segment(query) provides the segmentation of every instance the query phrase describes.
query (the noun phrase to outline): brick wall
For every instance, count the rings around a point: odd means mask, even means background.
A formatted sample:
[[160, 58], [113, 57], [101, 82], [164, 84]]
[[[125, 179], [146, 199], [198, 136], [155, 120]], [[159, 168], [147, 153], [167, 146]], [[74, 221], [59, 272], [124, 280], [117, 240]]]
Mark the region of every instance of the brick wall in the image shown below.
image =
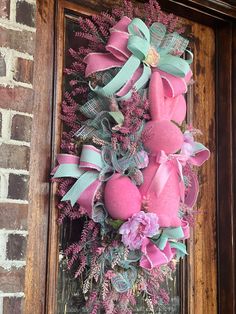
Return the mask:
[[30, 152], [31, 131], [33, 104], [33, 59], [35, 43], [35, 22], [36, 0], [0, 0], [0, 314], [19, 314], [23, 312], [24, 296], [25, 260], [26, 256], [27, 234], [28, 196], [29, 162]]

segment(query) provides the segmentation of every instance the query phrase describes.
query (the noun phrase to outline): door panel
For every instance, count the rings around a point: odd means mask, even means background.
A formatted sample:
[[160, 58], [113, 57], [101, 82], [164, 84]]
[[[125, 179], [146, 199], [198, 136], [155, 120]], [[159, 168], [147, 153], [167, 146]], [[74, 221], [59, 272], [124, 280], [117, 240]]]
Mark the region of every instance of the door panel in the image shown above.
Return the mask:
[[188, 265], [189, 287], [188, 313], [194, 314], [207, 313], [217, 313], [217, 284], [216, 280], [217, 276], [216, 245], [216, 159], [215, 153], [216, 149], [215, 126], [215, 114], [216, 110], [215, 101], [216, 64], [215, 41], [215, 34], [212, 28], [196, 23], [190, 22], [193, 39], [192, 43], [194, 55], [193, 70], [193, 77], [195, 82], [190, 90], [189, 99], [190, 109], [189, 107], [188, 122], [202, 131], [201, 141], [211, 150], [211, 158], [201, 168], [199, 172], [200, 191], [196, 208], [198, 211], [196, 218], [196, 223], [189, 241], [189, 255], [187, 261]]
[[[215, 33], [213, 28], [184, 19], [184, 23], [190, 31], [192, 39], [190, 45], [195, 57], [193, 64], [194, 84], [190, 87], [188, 95], [188, 107], [187, 122], [203, 132], [200, 141], [210, 148], [212, 154], [210, 160], [200, 169], [200, 194], [196, 208], [198, 212], [190, 240], [187, 244], [189, 255], [181, 265], [175, 280], [169, 286], [172, 291], [173, 297], [177, 302], [169, 313], [189, 313], [194, 314], [217, 313], [216, 288], [216, 229], [215, 166], [215, 84], [216, 78], [215, 63]], [[49, 243], [49, 260], [47, 309], [48, 313], [73, 313], [74, 309], [79, 306], [78, 283], [67, 274], [63, 265], [59, 262], [59, 247], [64, 247], [75, 240], [74, 235], [79, 227], [76, 223], [69, 222], [64, 226], [58, 228], [57, 221], [58, 215], [54, 196], [56, 192], [54, 185], [52, 192]], [[68, 60], [67, 48], [76, 44], [72, 32], [77, 29], [75, 16], [83, 14], [88, 15], [93, 12], [89, 9], [67, 1], [58, 1], [56, 24], [57, 28], [56, 36], [56, 55], [55, 102], [53, 132], [53, 160], [60, 151], [61, 134], [64, 127], [59, 119], [61, 108], [61, 103], [63, 99], [63, 92], [66, 82], [63, 75], [63, 69]], [[179, 291], [181, 300], [180, 310], [178, 304]]]

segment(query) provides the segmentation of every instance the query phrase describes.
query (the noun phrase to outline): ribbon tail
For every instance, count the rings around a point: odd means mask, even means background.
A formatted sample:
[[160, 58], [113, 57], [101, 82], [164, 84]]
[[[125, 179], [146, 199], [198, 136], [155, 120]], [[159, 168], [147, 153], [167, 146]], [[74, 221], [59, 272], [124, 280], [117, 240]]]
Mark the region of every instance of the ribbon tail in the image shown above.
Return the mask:
[[90, 83], [90, 88], [96, 93], [100, 95], [102, 95], [106, 97], [110, 97], [119, 91], [125, 84], [128, 80], [131, 75], [131, 78], [134, 73], [138, 68], [140, 64], [140, 60], [136, 57], [132, 55], [128, 60], [123, 66], [117, 74], [108, 84], [103, 87], [99, 86], [97, 86], [93, 88]]
[[160, 60], [158, 64], [158, 68], [163, 71], [178, 77], [185, 77], [190, 70], [189, 63], [185, 60], [179, 57], [173, 56], [169, 54], [161, 56]]
[[203, 144], [196, 142], [194, 144], [194, 156], [192, 156], [190, 157], [190, 161], [193, 165], [200, 166], [207, 160], [208, 160], [210, 156], [210, 152]]
[[98, 178], [98, 173], [95, 171], [88, 171], [81, 176], [71, 188], [65, 195], [62, 199], [62, 201], [70, 201], [72, 206], [74, 206], [77, 201], [80, 197], [83, 192]]
[[179, 177], [180, 177], [179, 188], [181, 201], [184, 202], [185, 194], [185, 186], [184, 182], [183, 169], [181, 162], [177, 159], [176, 161], [178, 169]]
[[160, 238], [159, 241], [158, 246], [162, 251], [164, 249], [168, 241], [168, 236], [167, 235], [163, 233]]
[[94, 200], [97, 193], [102, 184], [102, 182], [101, 181], [97, 179], [85, 190], [82, 192], [78, 200], [78, 202], [86, 211], [89, 217], [92, 218], [93, 216], [94, 210], [93, 212], [94, 204]]
[[168, 162], [166, 162], [162, 164], [161, 163], [154, 177], [148, 190], [148, 191], [153, 190], [151, 191], [155, 191], [157, 197], [159, 197], [163, 190], [170, 176], [173, 169], [172, 165]]
[[165, 250], [160, 250], [157, 246], [148, 240], [142, 244], [142, 251], [143, 255], [140, 260], [140, 266], [143, 268], [150, 270], [161, 265], [166, 264], [168, 263], [173, 256], [172, 252], [171, 251], [170, 245], [167, 243], [164, 249]]
[[78, 178], [84, 173], [84, 171], [80, 169], [78, 164], [61, 164], [56, 170], [56, 171], [53, 176], [53, 178], [63, 178], [67, 177]]
[[171, 248], [176, 250], [176, 258], [178, 259], [185, 256], [186, 255], [188, 255], [186, 248], [186, 245], [184, 243], [176, 242], [170, 242], [170, 246]]
[[83, 148], [80, 159], [80, 167], [95, 169], [99, 171], [100, 171], [103, 166], [103, 163], [101, 155], [101, 151], [93, 146], [94, 145], [84, 145]]
[[[138, 80], [137, 80], [135, 84], [132, 85], [133, 89], [137, 91], [144, 87], [149, 80], [149, 79], [151, 75], [151, 68], [147, 66], [144, 63], [143, 67], [143, 71], [141, 75]], [[125, 100], [129, 99], [132, 95], [132, 90], [131, 90], [126, 94], [123, 97], [122, 95], [123, 93], [121, 89], [116, 95], [119, 96], [119, 100]]]
[[189, 72], [184, 76], [186, 77], [177, 77], [169, 73], [161, 71], [162, 70], [157, 69], [156, 72], [157, 70], [160, 74], [163, 81], [164, 91], [165, 98], [166, 97], [175, 97], [182, 94], [187, 92], [187, 85], [192, 76], [192, 72], [190, 69]]
[[120, 67], [122, 66], [124, 62], [119, 60], [116, 58], [110, 53], [89, 53], [84, 59], [84, 61], [87, 65], [85, 75], [87, 77], [94, 73], [111, 69], [111, 68]]
[[162, 250], [164, 249], [169, 239], [174, 239], [176, 240], [183, 239], [184, 235], [184, 232], [182, 226], [175, 228], [168, 228], [164, 229], [162, 234], [160, 238], [158, 243], [158, 247]]

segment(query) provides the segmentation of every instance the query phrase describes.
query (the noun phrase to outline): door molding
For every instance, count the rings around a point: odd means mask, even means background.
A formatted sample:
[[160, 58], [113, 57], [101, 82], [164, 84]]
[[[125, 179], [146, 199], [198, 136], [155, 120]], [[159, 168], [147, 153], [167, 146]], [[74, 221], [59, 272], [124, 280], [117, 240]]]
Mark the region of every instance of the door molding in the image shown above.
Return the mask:
[[[235, 225], [236, 221], [235, 204], [236, 186], [233, 181], [233, 174], [236, 174], [236, 156], [235, 152], [236, 144], [236, 89], [232, 87], [236, 85], [236, 5], [226, 3], [219, 0], [159, 0], [160, 4], [164, 10], [173, 12], [177, 15], [185, 17], [191, 16], [191, 20], [214, 27], [216, 35], [217, 59], [216, 113], [217, 163], [216, 167], [217, 185], [217, 243], [218, 265], [218, 313], [226, 313], [230, 314], [235, 312], [235, 248], [236, 230]], [[52, 312], [46, 310], [46, 301], [48, 276], [48, 251], [50, 244], [48, 240], [51, 231], [50, 223], [52, 216], [49, 202], [50, 190], [49, 178], [51, 163], [51, 146], [53, 141], [51, 137], [54, 87], [53, 82], [55, 55], [54, 26], [56, 0], [37, 0], [37, 14], [36, 49], [34, 71], [34, 89], [35, 93], [34, 104], [34, 120], [31, 149], [30, 169], [29, 222], [29, 231], [26, 269], [25, 290], [25, 313], [32, 313], [39, 314]], [[86, 5], [91, 8], [99, 10], [106, 8], [113, 0], [87, 0]], [[82, 6], [85, 1], [81, 1]]]

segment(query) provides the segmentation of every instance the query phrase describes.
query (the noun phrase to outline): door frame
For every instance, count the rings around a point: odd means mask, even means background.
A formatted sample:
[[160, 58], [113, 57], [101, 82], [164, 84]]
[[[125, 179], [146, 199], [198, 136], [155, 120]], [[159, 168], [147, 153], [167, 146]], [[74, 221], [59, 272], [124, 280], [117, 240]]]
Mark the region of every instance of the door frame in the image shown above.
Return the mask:
[[[234, 181], [236, 169], [236, 155], [235, 151], [236, 145], [236, 89], [232, 87], [236, 85], [236, 5], [231, 5], [219, 0], [158, 0], [163, 10], [173, 12], [177, 15], [184, 17], [191, 16], [191, 20], [214, 27], [216, 35], [217, 62], [216, 66], [217, 74], [216, 99], [216, 148], [217, 162], [216, 166], [217, 188], [216, 192], [217, 198], [217, 255], [218, 265], [217, 269], [218, 291], [218, 313], [226, 313], [230, 314], [235, 312], [235, 264], [236, 258], [235, 254], [236, 222], [235, 202], [236, 188]], [[37, 314], [48, 313], [53, 313], [46, 307], [48, 298], [47, 291], [49, 269], [48, 252], [50, 248], [49, 233], [56, 231], [51, 229], [51, 210], [49, 202], [49, 197], [52, 192], [49, 182], [51, 162], [51, 148], [53, 141], [51, 134], [53, 119], [54, 75], [55, 47], [55, 22], [56, 0], [37, 0], [37, 18], [36, 43], [34, 71], [34, 118], [32, 136], [30, 165], [29, 226], [28, 248], [26, 268], [25, 291], [25, 313], [33, 313]], [[113, 3], [113, 0], [87, 0], [85, 4], [92, 9], [106, 9], [106, 4]], [[53, 266], [53, 260], [49, 263]]]

